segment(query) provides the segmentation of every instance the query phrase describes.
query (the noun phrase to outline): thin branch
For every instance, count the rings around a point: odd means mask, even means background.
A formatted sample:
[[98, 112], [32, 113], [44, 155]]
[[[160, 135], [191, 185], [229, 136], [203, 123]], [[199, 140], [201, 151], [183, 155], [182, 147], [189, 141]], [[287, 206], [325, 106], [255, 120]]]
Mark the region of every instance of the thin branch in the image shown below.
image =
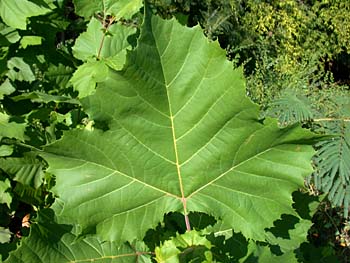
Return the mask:
[[325, 118], [313, 119], [314, 122], [331, 121], [341, 121], [350, 122], [350, 117], [347, 117], [343, 118]]
[[97, 59], [100, 59], [101, 54], [104, 43], [105, 38], [108, 30], [111, 25], [112, 25], [115, 20], [115, 17], [111, 18], [108, 22], [108, 24], [106, 24], [104, 20], [103, 25], [105, 32], [103, 32], [103, 34], [100, 44], [97, 56]]

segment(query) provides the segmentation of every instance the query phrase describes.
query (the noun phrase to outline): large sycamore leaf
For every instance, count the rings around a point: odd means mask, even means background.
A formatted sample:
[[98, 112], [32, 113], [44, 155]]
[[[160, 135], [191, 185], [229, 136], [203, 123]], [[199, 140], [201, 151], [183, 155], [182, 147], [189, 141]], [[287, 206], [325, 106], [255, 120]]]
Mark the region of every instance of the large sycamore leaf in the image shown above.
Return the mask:
[[199, 27], [187, 28], [180, 25], [176, 20], [164, 21], [159, 18], [146, 16], [137, 48], [129, 54], [123, 71], [110, 71], [108, 78], [97, 89], [96, 93], [82, 100], [85, 109], [98, 126], [108, 128], [104, 130], [75, 130], [65, 133], [62, 139], [46, 147], [42, 156], [49, 162], [49, 171], [56, 175], [55, 193], [58, 197], [53, 207], [60, 223], [78, 223], [82, 235], [97, 233], [103, 240], [124, 240], [142, 239], [146, 230], [153, 227], [162, 220], [164, 213], [181, 210], [186, 215], [190, 210], [211, 214], [222, 221], [223, 227], [232, 228], [243, 233], [246, 237], [261, 240], [266, 239], [264, 229], [273, 226], [273, 222], [283, 214], [293, 214], [291, 193], [303, 185], [303, 178], [312, 172], [310, 161], [313, 151], [307, 144], [314, 135], [296, 126], [279, 129], [275, 120], [268, 119], [263, 122], [258, 119], [258, 107], [246, 97], [244, 83], [241, 70], [233, 70], [230, 62], [226, 60], [225, 53], [217, 43], [208, 42]]

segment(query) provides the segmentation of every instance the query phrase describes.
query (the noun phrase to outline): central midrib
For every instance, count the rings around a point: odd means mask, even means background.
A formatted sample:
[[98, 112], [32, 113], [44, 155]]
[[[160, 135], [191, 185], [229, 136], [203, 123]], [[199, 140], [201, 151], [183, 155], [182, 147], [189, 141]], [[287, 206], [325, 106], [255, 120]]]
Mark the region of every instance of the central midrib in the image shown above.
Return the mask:
[[[183, 205], [185, 220], [187, 230], [191, 230], [190, 225], [188, 218], [188, 214], [186, 206], [186, 199], [184, 194], [183, 183], [181, 175], [181, 172], [177, 147], [177, 143], [174, 120], [174, 115], [172, 111], [172, 106], [170, 98], [169, 89], [168, 89], [170, 85], [172, 82], [168, 82], [166, 78], [164, 69], [162, 61], [162, 55], [160, 54], [160, 50], [157, 43], [156, 38], [154, 38], [154, 42], [158, 53], [159, 61], [161, 68], [164, 82], [164, 86], [166, 91], [168, 103], [169, 111], [169, 115], [171, 123], [172, 137], [173, 141], [173, 145], [175, 156], [175, 165], [176, 167], [179, 184], [181, 195], [181, 201]], [[152, 29], [152, 33], [154, 36], [153, 27]]]

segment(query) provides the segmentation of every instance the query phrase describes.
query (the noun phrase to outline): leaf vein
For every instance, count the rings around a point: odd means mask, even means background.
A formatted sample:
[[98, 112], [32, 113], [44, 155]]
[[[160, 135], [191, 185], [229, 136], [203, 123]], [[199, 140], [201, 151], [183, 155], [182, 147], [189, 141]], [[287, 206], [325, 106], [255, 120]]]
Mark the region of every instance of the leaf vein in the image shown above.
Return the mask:
[[218, 101], [220, 101], [226, 94], [229, 90], [228, 88], [224, 93], [222, 93], [208, 109], [206, 112], [192, 127], [179, 137], [178, 136], [177, 141], [181, 140], [184, 137], [189, 133], [195, 129], [209, 113], [213, 108], [214, 107], [217, 105]]
[[127, 133], [131, 135], [131, 137], [135, 139], [138, 143], [151, 152], [164, 160], [172, 164], [174, 164], [176, 163], [172, 161], [160, 154], [155, 151], [148, 146], [146, 145], [141, 141], [130, 131], [124, 126], [122, 125], [120, 121], [119, 121], [113, 116], [112, 115], [112, 119], [122, 127]]
[[232, 167], [215, 178], [199, 188], [188, 196], [188, 198], [190, 198], [199, 192], [203, 189], [209, 186], [215, 182], [216, 181], [220, 179], [228, 173], [240, 166], [253, 159], [271, 150], [272, 149], [267, 149], [255, 155]]

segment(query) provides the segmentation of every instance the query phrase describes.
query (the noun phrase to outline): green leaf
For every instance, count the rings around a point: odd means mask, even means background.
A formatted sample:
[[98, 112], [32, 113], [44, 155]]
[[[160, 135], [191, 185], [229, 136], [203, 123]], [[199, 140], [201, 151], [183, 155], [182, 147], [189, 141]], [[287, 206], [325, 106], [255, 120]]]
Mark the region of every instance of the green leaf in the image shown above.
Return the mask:
[[10, 241], [11, 237], [11, 232], [9, 231], [10, 230], [2, 227], [0, 227], [0, 243], [6, 243]]
[[262, 246], [255, 243], [251, 241], [248, 247], [248, 255], [244, 259], [240, 259], [239, 262], [242, 263], [279, 263], [283, 262], [290, 263], [297, 263], [299, 262], [294, 252], [290, 251], [281, 255], [275, 255], [275, 254], [271, 252], [271, 248], [267, 246]]
[[46, 147], [42, 156], [49, 162], [49, 172], [56, 174], [56, 185], [53, 191], [58, 197], [53, 207], [59, 215], [58, 222], [73, 222], [81, 227], [81, 234], [97, 233], [105, 240], [127, 240], [142, 239], [146, 231], [162, 220], [164, 214], [173, 211], [180, 211], [186, 215], [191, 211], [203, 212], [221, 219], [225, 227], [241, 231], [246, 237], [261, 240], [266, 239], [265, 228], [271, 227], [282, 214], [293, 214], [291, 193], [303, 185], [305, 176], [312, 172], [310, 161], [314, 151], [309, 144], [314, 137], [313, 133], [296, 126], [279, 129], [276, 121], [268, 119], [263, 122], [258, 119], [259, 109], [246, 96], [241, 70], [234, 70], [217, 42], [208, 42], [199, 27], [187, 28], [182, 26], [174, 19], [166, 21], [156, 17], [146, 17], [136, 49], [130, 52], [124, 70], [117, 72], [110, 71], [108, 79], [100, 85], [94, 94], [82, 100], [84, 108], [93, 121], [106, 129], [74, 130], [65, 133], [62, 139]]
[[41, 45], [42, 41], [43, 38], [39, 36], [26, 36], [22, 37], [22, 38], [20, 42], [20, 47], [24, 49], [28, 47], [27, 46]]
[[343, 211], [344, 217], [348, 217], [349, 213], [350, 189], [350, 125], [344, 121], [341, 121], [337, 124], [337, 128], [340, 135], [331, 139], [320, 142], [315, 146], [319, 149], [314, 159], [317, 168], [313, 176], [315, 180], [317, 188], [329, 194], [328, 197], [334, 206], [343, 206], [344, 212]]
[[[310, 220], [300, 219], [294, 216], [288, 215], [282, 215], [281, 219], [275, 222], [275, 227], [270, 229], [267, 233], [268, 238], [266, 239], [269, 243], [274, 245], [278, 245], [280, 250], [285, 253], [292, 251], [298, 248], [300, 244], [307, 241], [307, 237], [308, 231], [313, 223]], [[288, 226], [291, 220], [294, 224], [293, 227]]]
[[212, 262], [212, 255], [210, 251], [212, 246], [209, 240], [206, 239], [206, 237], [201, 235], [200, 232], [193, 230], [180, 235], [178, 234], [176, 237], [166, 241], [159, 247], [155, 248], [156, 261], [160, 263], [163, 262], [171, 263], [190, 262], [187, 257], [188, 257], [195, 262]]
[[[216, 232], [211, 231], [207, 237], [211, 242], [213, 246], [212, 251], [214, 258], [217, 262], [237, 262], [241, 258], [245, 257], [248, 251], [248, 242], [241, 233], [235, 233], [231, 230], [227, 230], [223, 232]], [[205, 230], [206, 231], [214, 230], [211, 227]]]
[[20, 40], [20, 36], [17, 30], [4, 24], [0, 22], [0, 42], [1, 46], [7, 46], [11, 44], [15, 43]]
[[54, 95], [52, 95], [45, 93], [37, 91], [33, 92], [25, 93], [24, 94], [12, 97], [11, 99], [14, 101], [18, 101], [25, 100], [29, 99], [34, 102], [44, 103], [55, 102], [60, 103], [58, 102], [63, 102], [73, 104], [79, 104], [79, 101], [70, 97]]
[[8, 207], [10, 207], [12, 201], [12, 197], [10, 193], [8, 192], [7, 191], [11, 189], [11, 184], [10, 180], [6, 179], [4, 180], [6, 181], [0, 181], [0, 204], [7, 204]]
[[319, 246], [315, 247], [313, 244], [307, 243], [303, 243], [300, 248], [300, 249], [299, 253], [300, 257], [298, 262], [319, 263], [330, 263], [328, 262], [336, 263], [340, 263], [339, 259], [337, 256], [333, 247], [328, 245], [329, 246]]
[[94, 93], [97, 83], [101, 82], [107, 79], [108, 75], [109, 68], [104, 61], [92, 61], [84, 64], [79, 67], [78, 68], [71, 79], [72, 84], [74, 89], [79, 92], [79, 97], [81, 98], [85, 97]]
[[52, 83], [57, 84], [55, 85], [59, 88], [63, 88], [65, 89], [69, 87], [70, 85], [69, 81], [72, 76], [74, 69], [68, 66], [66, 66], [62, 64], [58, 64], [58, 66], [51, 64], [48, 68], [48, 69], [45, 73], [45, 79], [46, 79]]
[[0, 86], [0, 99], [2, 100], [4, 97], [4, 95], [8, 95], [12, 94], [15, 90], [15, 88], [14, 88], [9, 80], [10, 79], [6, 79]]
[[8, 158], [4, 159], [4, 158], [0, 159], [0, 167], [7, 173], [12, 176], [13, 176], [13, 180], [17, 181], [21, 183], [35, 188], [39, 188], [42, 183], [44, 173], [42, 169], [43, 167], [40, 161], [35, 158], [35, 156], [28, 155], [23, 158]]
[[[92, 94], [95, 90], [96, 84], [105, 80], [108, 74], [108, 66], [116, 70], [122, 69], [126, 59], [126, 50], [131, 48], [127, 38], [136, 33], [136, 29], [115, 24], [111, 25], [108, 29], [108, 33], [104, 33], [102, 24], [96, 19], [92, 18], [89, 24], [86, 32], [82, 33], [76, 41], [73, 51], [75, 57], [88, 62], [78, 67], [71, 80], [74, 89], [78, 91], [81, 98]], [[92, 59], [99, 59], [98, 61], [90, 60]]]
[[[75, 57], [81, 60], [85, 61], [91, 58], [108, 58], [113, 57], [119, 55], [125, 56], [126, 54], [125, 49], [130, 49], [130, 44], [128, 41], [128, 37], [136, 33], [136, 29], [134, 28], [128, 27], [117, 24], [113, 24], [108, 28], [108, 32], [104, 33], [104, 30], [101, 22], [94, 18], [93, 17], [88, 25], [87, 31], [81, 34], [76, 41], [73, 49], [73, 53]], [[125, 65], [123, 63], [121, 66]]]
[[25, 137], [24, 132], [25, 132], [26, 124], [24, 123], [19, 123], [8, 121], [10, 120], [10, 116], [4, 113], [0, 113], [0, 140], [2, 137], [15, 138], [24, 141]]
[[27, 23], [27, 18], [34, 16], [42, 15], [46, 14], [51, 11], [47, 6], [34, 4], [32, 1], [24, 0], [15, 0], [17, 1], [9, 0], [0, 0], [0, 15], [3, 21], [8, 25], [12, 27], [25, 30]]
[[118, 20], [121, 18], [127, 18], [125, 19], [131, 18], [134, 14], [138, 12], [143, 5], [143, 0], [117, 0], [113, 1], [107, 0], [88, 0], [90, 1], [82, 0], [72, 0], [75, 6], [75, 10], [78, 15], [82, 16], [86, 19], [88, 19], [92, 16], [97, 13], [101, 13], [105, 16], [110, 15], [114, 16]]
[[32, 71], [30, 66], [22, 59], [24, 58], [16, 57], [12, 57], [11, 59], [7, 61], [7, 66], [9, 70], [7, 74], [10, 80], [14, 81], [14, 80], [31, 82], [35, 80], [35, 77]]
[[32, 224], [31, 229], [30, 236], [21, 241], [21, 246], [15, 251], [10, 253], [9, 258], [4, 262], [9, 263], [49, 262], [56, 263], [61, 263], [82, 262], [86, 263], [91, 262], [99, 262], [103, 263], [112, 262], [119, 263], [142, 262], [146, 262], [150, 263], [143, 251], [136, 251], [127, 245], [120, 245], [113, 242], [103, 242], [95, 237], [77, 240], [77, 237], [74, 233], [74, 229], [68, 225], [61, 225], [56, 223], [51, 210], [44, 210], [39, 213], [38, 223]]
[[33, 206], [41, 207], [45, 205], [46, 197], [47, 193], [45, 193], [42, 187], [40, 187], [36, 189], [34, 187], [17, 182], [13, 191], [16, 195], [17, 200], [30, 205]]
[[1, 145], [0, 148], [0, 157], [8, 156], [12, 154], [13, 152], [13, 146], [11, 145]]
[[284, 126], [296, 123], [310, 120], [314, 118], [311, 106], [309, 105], [311, 104], [307, 97], [301, 94], [299, 94], [294, 90], [287, 89], [283, 91], [281, 96], [275, 100], [270, 104], [270, 108], [268, 110], [268, 115], [279, 118], [279, 123]]
[[318, 197], [309, 195], [305, 193], [304, 194], [298, 191], [293, 194], [293, 198], [294, 202], [293, 206], [298, 214], [299, 215], [282, 215], [280, 219], [274, 222], [274, 227], [266, 230], [269, 237], [267, 239], [270, 244], [278, 245], [281, 251], [285, 253], [292, 251], [300, 247], [300, 243], [307, 242], [308, 231], [313, 223], [311, 220], [316, 211], [319, 204], [320, 203]]

